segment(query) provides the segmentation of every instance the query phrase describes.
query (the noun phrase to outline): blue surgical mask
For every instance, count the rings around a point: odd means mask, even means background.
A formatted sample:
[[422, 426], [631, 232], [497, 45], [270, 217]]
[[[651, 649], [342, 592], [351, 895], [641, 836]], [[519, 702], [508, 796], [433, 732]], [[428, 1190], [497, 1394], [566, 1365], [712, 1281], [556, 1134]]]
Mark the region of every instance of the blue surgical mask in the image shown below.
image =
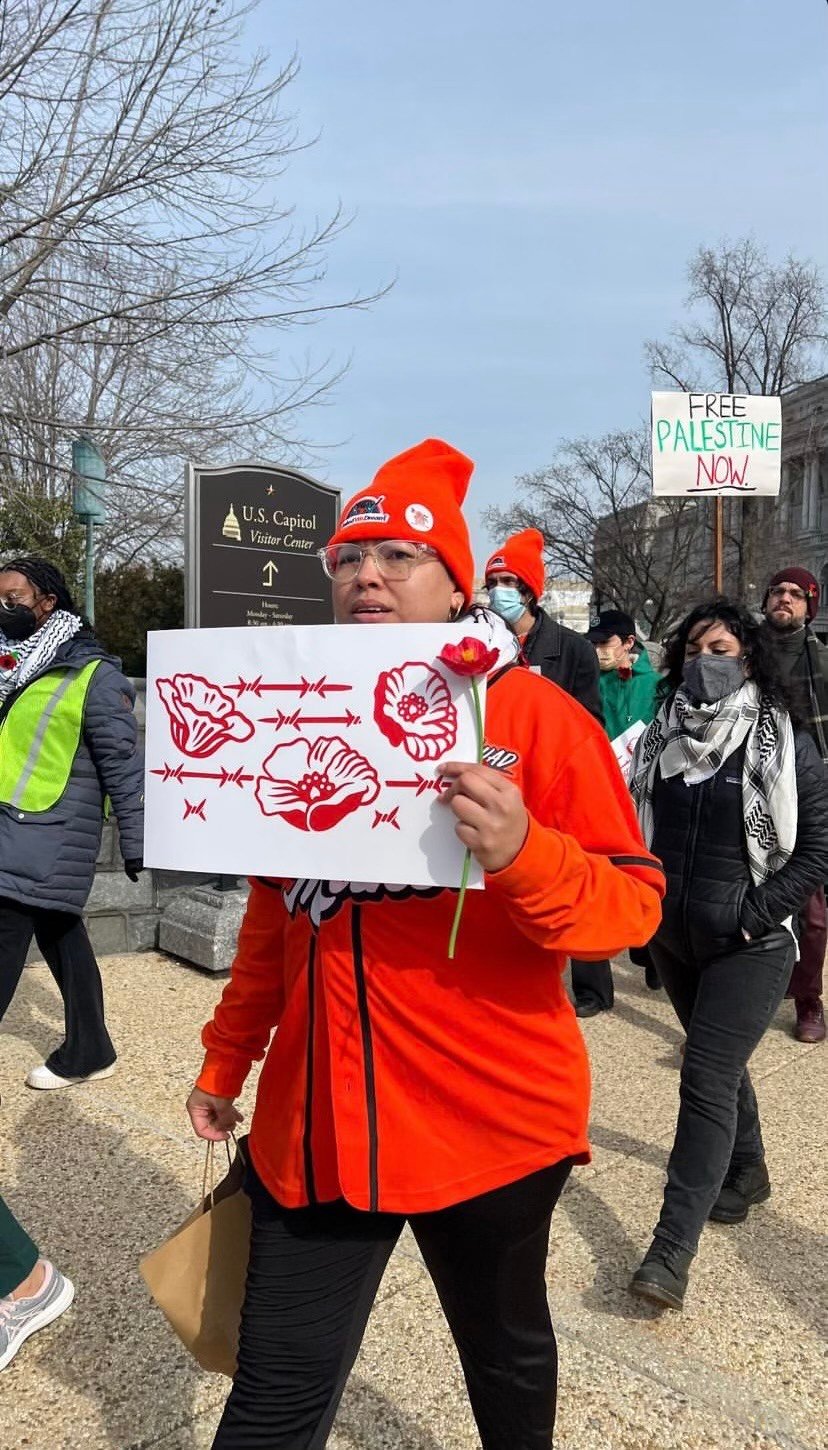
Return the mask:
[[516, 623], [524, 612], [526, 607], [517, 588], [497, 585], [488, 590], [490, 604], [493, 611], [510, 624]]

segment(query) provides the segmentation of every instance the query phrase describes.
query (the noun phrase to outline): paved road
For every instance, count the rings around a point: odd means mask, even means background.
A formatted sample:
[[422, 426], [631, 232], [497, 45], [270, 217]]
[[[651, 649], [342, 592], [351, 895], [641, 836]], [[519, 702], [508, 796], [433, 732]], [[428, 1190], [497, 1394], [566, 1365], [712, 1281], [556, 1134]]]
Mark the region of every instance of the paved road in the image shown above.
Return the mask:
[[[787, 1002], [753, 1061], [775, 1193], [742, 1227], [711, 1227], [705, 1236], [683, 1315], [659, 1315], [629, 1296], [625, 1283], [650, 1239], [675, 1119], [679, 1032], [663, 994], [648, 993], [637, 970], [621, 966], [616, 1011], [585, 1023], [594, 1069], [593, 1165], [577, 1170], [556, 1214], [549, 1268], [550, 1294], [562, 1352], [558, 1450], [822, 1450], [825, 1420], [826, 1240], [818, 1233], [826, 1218], [828, 1047], [801, 1047], [791, 1038], [792, 1008]], [[59, 1000], [45, 967], [30, 968], [0, 1033], [0, 1152], [2, 1189], [45, 1251], [76, 1280], [77, 1302], [58, 1324], [36, 1336], [0, 1378], [0, 1442], [5, 1450], [196, 1450], [209, 1446], [225, 1391], [224, 1381], [198, 1371], [171, 1336], [136, 1274], [137, 1257], [185, 1217], [201, 1190], [201, 1150], [189, 1134], [182, 1103], [199, 1060], [198, 1032], [222, 984], [156, 954], [109, 958], [103, 963], [111, 1029], [121, 1054], [118, 1075], [94, 1085], [38, 1095], [23, 1087], [24, 1072], [55, 1044], [60, 1023]], [[479, 1444], [465, 1404], [459, 1370], [434, 1294], [411, 1240], [405, 1236], [389, 1268], [330, 1443], [333, 1450], [470, 1450]]]

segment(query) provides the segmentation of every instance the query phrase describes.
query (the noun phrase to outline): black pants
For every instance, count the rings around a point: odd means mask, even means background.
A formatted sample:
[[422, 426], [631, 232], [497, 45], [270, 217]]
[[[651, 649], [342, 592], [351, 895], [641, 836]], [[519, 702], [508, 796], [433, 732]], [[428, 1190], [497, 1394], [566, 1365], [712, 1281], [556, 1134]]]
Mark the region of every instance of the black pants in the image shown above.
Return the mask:
[[[251, 1257], [242, 1317], [238, 1368], [213, 1450], [319, 1450], [325, 1446], [388, 1259], [406, 1221], [400, 1214], [358, 1212], [343, 1201], [291, 1210], [278, 1206], [251, 1168], [248, 1185], [253, 1211]], [[433, 1281], [456, 1344], [484, 1450], [547, 1450], [552, 1444], [556, 1405], [557, 1349], [547, 1301], [545, 1271], [551, 1214], [570, 1172], [569, 1159], [501, 1188], [442, 1210], [410, 1216], [408, 1220]]]
[[39, 1256], [38, 1248], [19, 1223], [4, 1200], [0, 1196], [0, 1298], [9, 1295], [25, 1280], [35, 1267]]
[[571, 973], [572, 989], [576, 1004], [596, 1000], [603, 1009], [611, 1009], [614, 1003], [614, 985], [610, 960], [594, 961], [584, 961], [573, 959], [571, 963]]
[[730, 1166], [734, 1167], [763, 1160], [764, 1152], [757, 1102], [746, 1064], [770, 1024], [785, 993], [795, 953], [794, 942], [787, 931], [775, 931], [756, 941], [733, 947], [733, 951], [704, 963], [684, 959], [655, 939], [649, 946], [664, 988], [687, 1035], [680, 1082], [680, 1106], [675, 1140], [669, 1160], [663, 1206], [654, 1234], [693, 1252]]
[[7, 899], [0, 899], [0, 1020], [4, 1016], [17, 988], [31, 941], [34, 935], [62, 995], [65, 1013], [65, 1041], [46, 1060], [51, 1070], [65, 1077], [83, 1076], [114, 1063], [116, 1054], [105, 1025], [102, 983], [98, 966], [82, 918], [75, 914], [26, 906]]

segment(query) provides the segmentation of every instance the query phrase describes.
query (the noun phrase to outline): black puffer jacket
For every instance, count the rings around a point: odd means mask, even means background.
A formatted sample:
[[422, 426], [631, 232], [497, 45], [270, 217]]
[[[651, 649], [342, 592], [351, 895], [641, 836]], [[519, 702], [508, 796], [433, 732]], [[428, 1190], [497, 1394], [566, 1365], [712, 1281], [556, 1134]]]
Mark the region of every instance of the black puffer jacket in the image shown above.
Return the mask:
[[798, 796], [798, 827], [795, 851], [785, 866], [760, 887], [751, 884], [742, 806], [742, 774], [745, 745], [728, 757], [715, 775], [699, 785], [687, 786], [680, 775], [665, 781], [657, 774], [653, 798], [655, 826], [652, 850], [664, 863], [667, 882], [661, 926], [655, 938], [678, 955], [704, 961], [728, 952], [743, 941], [742, 929], [754, 939], [781, 925], [828, 876], [828, 773], [810, 736], [804, 731], [795, 732], [796, 773]]
[[528, 664], [572, 696], [603, 726], [603, 717], [599, 688], [599, 668], [594, 647], [585, 637], [553, 620], [543, 610], [537, 609], [534, 623], [524, 643], [523, 652]]
[[92, 633], [84, 629], [61, 646], [50, 665], [7, 698], [0, 713], [4, 716], [35, 679], [59, 671], [81, 671], [92, 659], [101, 661], [92, 678], [86, 698], [82, 732], [64, 794], [53, 808], [37, 813], [22, 811], [8, 804], [0, 804], [0, 896], [29, 906], [81, 913], [91, 890], [101, 840], [105, 796], [109, 796], [118, 822], [121, 851], [125, 860], [141, 858], [143, 850], [143, 761], [133, 709], [134, 690], [119, 669], [119, 661], [107, 654]]

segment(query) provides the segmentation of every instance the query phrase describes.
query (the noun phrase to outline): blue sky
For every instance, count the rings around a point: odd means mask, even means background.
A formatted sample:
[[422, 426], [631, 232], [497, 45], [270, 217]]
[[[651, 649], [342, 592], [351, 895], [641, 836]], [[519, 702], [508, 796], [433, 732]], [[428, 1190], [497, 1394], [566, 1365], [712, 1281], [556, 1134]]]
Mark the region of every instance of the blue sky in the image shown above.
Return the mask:
[[510, 0], [422, 0], [414, 7], [370, 0], [264, 0], [250, 33], [282, 63], [295, 47], [303, 68], [285, 97], [305, 137], [320, 132], [317, 144], [294, 159], [280, 185], [279, 200], [295, 204], [299, 218], [328, 214], [340, 199], [355, 218], [331, 253], [326, 295], [341, 296], [397, 278], [392, 293], [366, 314], [339, 313], [286, 340], [288, 348], [352, 363], [328, 404], [305, 416], [304, 431], [324, 450], [315, 472], [348, 493], [368, 480], [383, 459], [428, 435], [440, 435], [470, 454], [478, 464], [467, 503], [480, 562], [490, 545], [478, 517], [485, 504], [510, 502], [516, 476], [548, 463], [560, 439], [634, 425], [648, 410], [649, 381], [641, 349], [646, 337], [665, 335], [683, 311], [685, 262], [698, 245], [749, 233], [780, 258], [790, 249], [828, 268], [828, 7], [823, 0], [698, 0], [691, 6], [644, 0]]

